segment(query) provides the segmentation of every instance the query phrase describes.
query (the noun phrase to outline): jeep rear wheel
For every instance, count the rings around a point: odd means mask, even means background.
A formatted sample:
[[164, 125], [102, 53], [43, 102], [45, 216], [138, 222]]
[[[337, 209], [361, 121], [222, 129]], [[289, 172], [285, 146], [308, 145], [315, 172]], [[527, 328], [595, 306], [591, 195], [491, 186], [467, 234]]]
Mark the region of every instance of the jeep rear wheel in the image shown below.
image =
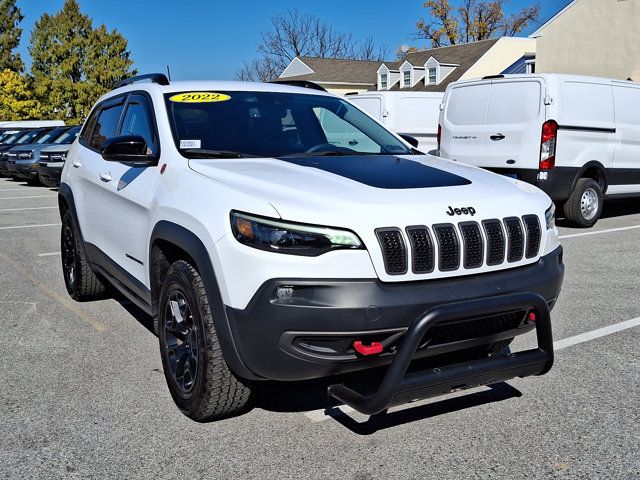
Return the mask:
[[105, 286], [101, 280], [93, 271], [86, 257], [83, 244], [82, 239], [78, 230], [75, 226], [71, 213], [68, 209], [63, 215], [62, 219], [61, 236], [61, 249], [62, 267], [65, 284], [67, 291], [72, 298], [78, 301], [86, 301], [95, 300], [103, 297], [105, 292]]
[[251, 391], [249, 382], [238, 378], [232, 373], [224, 360], [216, 333], [210, 306], [202, 280], [195, 268], [185, 261], [179, 260], [171, 266], [163, 282], [160, 294], [158, 314], [158, 329], [160, 350], [165, 377], [171, 394], [176, 404], [185, 415], [199, 422], [222, 419], [239, 413], [248, 403]]

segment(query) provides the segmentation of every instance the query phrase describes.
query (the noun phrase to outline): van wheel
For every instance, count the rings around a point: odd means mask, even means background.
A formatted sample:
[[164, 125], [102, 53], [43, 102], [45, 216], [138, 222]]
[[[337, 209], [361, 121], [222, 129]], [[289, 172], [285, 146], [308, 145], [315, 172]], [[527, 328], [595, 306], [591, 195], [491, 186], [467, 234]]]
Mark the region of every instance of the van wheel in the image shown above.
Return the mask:
[[80, 233], [76, 228], [70, 211], [66, 210], [62, 217], [61, 240], [61, 251], [62, 267], [65, 284], [67, 291], [72, 298], [77, 301], [87, 301], [100, 299], [104, 297], [106, 289], [104, 284], [93, 271], [86, 257], [83, 242]]
[[581, 178], [578, 181], [574, 190], [564, 205], [564, 213], [566, 218], [572, 226], [581, 227], [592, 227], [600, 217], [603, 205], [603, 194], [600, 185], [594, 180], [590, 178]]
[[184, 414], [194, 420], [201, 422], [221, 419], [240, 413], [249, 401], [252, 386], [248, 381], [239, 379], [230, 370], [223, 357], [215, 329], [213, 317], [202, 279], [197, 271], [187, 262], [180, 260], [172, 264], [162, 285], [160, 294], [158, 316], [158, 328], [160, 351], [165, 377], [171, 394], [176, 404]]

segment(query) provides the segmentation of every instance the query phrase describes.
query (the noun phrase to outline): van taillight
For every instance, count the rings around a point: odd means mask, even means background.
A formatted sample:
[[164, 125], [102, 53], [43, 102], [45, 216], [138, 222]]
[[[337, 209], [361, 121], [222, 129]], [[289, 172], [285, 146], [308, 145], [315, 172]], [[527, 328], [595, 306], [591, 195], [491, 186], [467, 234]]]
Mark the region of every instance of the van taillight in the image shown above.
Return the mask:
[[440, 150], [441, 140], [442, 129], [440, 124], [438, 125], [437, 134], [437, 145], [438, 151]]
[[542, 129], [541, 144], [539, 168], [541, 170], [549, 170], [555, 168], [555, 161], [557, 137], [558, 125], [556, 121], [552, 120], [548, 120], [543, 124]]

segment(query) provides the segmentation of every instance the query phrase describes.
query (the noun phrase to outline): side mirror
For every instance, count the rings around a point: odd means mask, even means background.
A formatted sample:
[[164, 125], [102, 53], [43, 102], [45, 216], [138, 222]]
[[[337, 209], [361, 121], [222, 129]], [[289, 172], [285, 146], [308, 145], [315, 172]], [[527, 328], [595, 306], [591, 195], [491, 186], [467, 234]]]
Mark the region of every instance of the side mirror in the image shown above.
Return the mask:
[[104, 159], [108, 161], [127, 162], [142, 162], [151, 163], [155, 162], [155, 158], [147, 153], [147, 144], [143, 137], [136, 135], [126, 135], [110, 138], [104, 141], [101, 146], [101, 154]]
[[409, 135], [403, 134], [399, 134], [400, 137], [408, 143], [415, 148], [417, 148], [419, 144], [419, 141], [414, 137]]

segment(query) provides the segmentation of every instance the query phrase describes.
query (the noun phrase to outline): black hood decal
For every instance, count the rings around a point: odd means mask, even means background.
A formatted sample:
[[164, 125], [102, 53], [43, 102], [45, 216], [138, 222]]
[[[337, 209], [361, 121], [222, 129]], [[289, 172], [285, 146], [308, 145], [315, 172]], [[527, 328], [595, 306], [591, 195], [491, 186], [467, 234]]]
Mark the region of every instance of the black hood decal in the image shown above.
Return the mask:
[[461, 186], [471, 184], [469, 180], [460, 176], [411, 160], [389, 155], [349, 155], [342, 156], [292, 157], [281, 158], [281, 160], [302, 166], [320, 169], [373, 187], [387, 189], [404, 189]]

